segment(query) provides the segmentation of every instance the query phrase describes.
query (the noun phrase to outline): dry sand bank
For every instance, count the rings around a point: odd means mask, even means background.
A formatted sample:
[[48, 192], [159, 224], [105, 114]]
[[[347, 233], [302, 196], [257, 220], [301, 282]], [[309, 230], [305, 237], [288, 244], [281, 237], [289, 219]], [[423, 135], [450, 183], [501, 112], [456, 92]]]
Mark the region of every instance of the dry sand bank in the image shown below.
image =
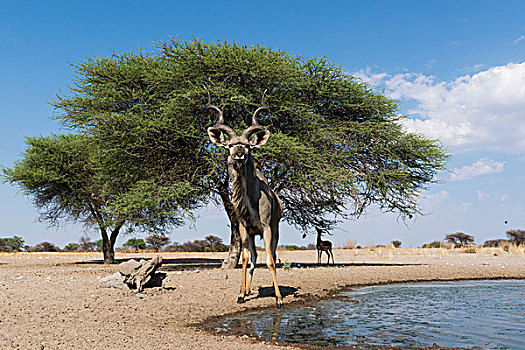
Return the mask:
[[[252, 295], [245, 304], [235, 304], [240, 282], [240, 270], [222, 270], [218, 267], [225, 253], [161, 253], [165, 261], [162, 270], [168, 274], [165, 283], [168, 289], [147, 290], [141, 294], [97, 287], [99, 279], [117, 271], [117, 265], [108, 266], [98, 263], [101, 259], [100, 254], [36, 253], [0, 254], [0, 349], [253, 349], [265, 349], [282, 348], [282, 345], [257, 342], [249, 338], [209, 333], [197, 325], [211, 318], [250, 309], [273, 306], [276, 300], [268, 294], [272, 283], [268, 271], [262, 266], [255, 271]], [[286, 295], [284, 301], [288, 305], [332, 296], [336, 290], [353, 286], [409, 281], [498, 278], [525, 278], [525, 255], [523, 250], [507, 252], [496, 248], [477, 250], [476, 254], [468, 254], [461, 250], [405, 248], [407, 249], [334, 250], [336, 267], [315, 266], [316, 251], [278, 252], [278, 258], [283, 262], [293, 262], [291, 269], [278, 268], [278, 280]], [[117, 254], [117, 259], [148, 258], [154, 254]], [[266, 261], [263, 252], [258, 261]]]

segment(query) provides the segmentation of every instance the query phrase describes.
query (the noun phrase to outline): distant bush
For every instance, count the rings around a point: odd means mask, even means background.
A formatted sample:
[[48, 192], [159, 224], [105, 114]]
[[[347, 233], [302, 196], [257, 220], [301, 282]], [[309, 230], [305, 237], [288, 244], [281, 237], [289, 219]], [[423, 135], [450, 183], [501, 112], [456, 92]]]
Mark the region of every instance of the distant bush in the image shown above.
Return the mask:
[[90, 237], [84, 236], [82, 238], [81, 236], [79, 243], [79, 247], [80, 251], [85, 252], [93, 252], [97, 250], [97, 246], [96, 242], [91, 241]]
[[432, 241], [434, 242], [427, 243], [422, 245], [422, 248], [439, 248], [443, 247], [443, 245], [441, 241]]
[[50, 242], [44, 241], [45, 242], [38, 243], [36, 246], [32, 247], [28, 247], [28, 251], [35, 252], [59, 252], [62, 250], [54, 244]]
[[166, 251], [175, 252], [227, 252], [230, 246], [222, 243], [222, 238], [211, 235], [207, 235], [204, 240], [200, 240], [188, 241], [182, 244], [178, 244], [178, 243], [171, 245], [166, 248]]
[[525, 230], [519, 229], [513, 229], [515, 230], [510, 230], [506, 232], [506, 234], [510, 241], [514, 242], [517, 246], [524, 245], [525, 243]]
[[24, 246], [24, 240], [20, 237], [16, 235], [12, 237], [0, 238], [0, 252], [17, 252], [22, 250]]
[[164, 250], [168, 252], [180, 252], [182, 247], [178, 242], [175, 243], [167, 246]]
[[511, 244], [512, 243], [510, 240], [502, 239], [495, 239], [493, 240], [487, 240], [484, 242], [483, 247], [500, 247]]
[[308, 248], [304, 246], [290, 245], [283, 245], [279, 247], [284, 250], [294, 251], [305, 250]]
[[77, 252], [81, 251], [80, 245], [77, 243], [69, 243], [64, 247], [64, 251], [69, 252]]

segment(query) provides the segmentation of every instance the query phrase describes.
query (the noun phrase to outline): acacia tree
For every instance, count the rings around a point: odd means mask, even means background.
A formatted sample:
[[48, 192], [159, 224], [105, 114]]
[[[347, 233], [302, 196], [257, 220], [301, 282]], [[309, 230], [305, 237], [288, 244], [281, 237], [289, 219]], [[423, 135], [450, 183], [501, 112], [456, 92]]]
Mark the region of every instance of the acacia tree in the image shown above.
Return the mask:
[[146, 249], [147, 246], [145, 241], [141, 238], [131, 238], [123, 244], [123, 247], [130, 249], [135, 249], [136, 252], [138, 252], [138, 250]]
[[455, 233], [446, 235], [445, 240], [446, 241], [455, 245], [456, 248], [465, 246], [474, 242], [474, 237], [465, 233], [459, 232]]
[[[22, 159], [11, 168], [3, 169], [4, 180], [19, 186], [25, 194], [33, 197], [35, 205], [40, 209], [40, 219], [56, 226], [65, 221], [80, 222], [89, 227], [96, 227], [101, 234], [104, 263], [114, 262], [114, 247], [117, 237], [124, 225], [131, 229], [137, 226], [152, 228], [170, 224], [181, 224], [180, 220], [177, 216], [179, 207], [173, 197], [162, 196], [162, 201], [170, 200], [171, 212], [162, 211], [165, 204], [156, 202], [155, 192], [151, 192], [146, 202], [147, 206], [143, 204], [134, 206], [133, 203], [140, 203], [142, 196], [132, 196], [142, 184], [126, 181], [129, 187], [125, 190], [122, 186], [126, 179], [111, 179], [102, 164], [99, 145], [89, 136], [68, 134], [48, 137], [27, 138], [28, 146]], [[153, 216], [149, 214], [157, 210], [161, 212]], [[80, 241], [85, 245], [86, 238]]]
[[170, 238], [162, 235], [154, 234], [156, 235], [151, 235], [145, 238], [145, 240], [148, 244], [150, 246], [157, 252], [164, 246], [170, 244]]
[[525, 244], [525, 230], [519, 229], [515, 229], [511, 230], [507, 230], [506, 234], [510, 241], [515, 242], [517, 246], [519, 246]]
[[268, 90], [266, 102], [271, 112], [260, 121], [272, 134], [267, 147], [256, 150], [255, 156], [272, 189], [279, 195], [284, 205], [284, 220], [305, 232], [313, 227], [328, 228], [341, 218], [357, 216], [372, 203], [386, 211], [396, 211], [406, 217], [419, 213], [416, 203], [418, 192], [434, 181], [435, 172], [442, 169], [446, 156], [443, 150], [435, 141], [425, 139], [421, 135], [404, 132], [400, 126], [396, 102], [372, 91], [370, 87], [324, 59], [307, 59], [260, 46], [245, 46], [227, 43], [184, 42], [171, 40], [159, 42], [156, 53], [125, 54], [86, 60], [76, 65], [77, 74], [71, 95], [60, 96], [54, 105], [63, 124], [78, 132], [90, 134], [103, 145], [103, 157], [105, 170], [118, 178], [142, 178], [145, 182], [155, 178], [154, 185], [140, 189], [145, 194], [170, 181], [170, 177], [185, 174], [191, 177], [189, 181], [207, 195], [197, 198], [202, 205], [211, 201], [223, 206], [230, 221], [231, 233], [229, 258], [223, 266], [235, 266], [239, 257], [238, 222], [233, 209], [224, 153], [210, 144], [206, 129], [215, 122], [206, 109], [207, 98], [203, 85], [207, 85], [214, 95], [214, 103], [223, 110], [226, 123], [237, 131], [247, 127], [253, 112], [259, 105], [263, 91]]

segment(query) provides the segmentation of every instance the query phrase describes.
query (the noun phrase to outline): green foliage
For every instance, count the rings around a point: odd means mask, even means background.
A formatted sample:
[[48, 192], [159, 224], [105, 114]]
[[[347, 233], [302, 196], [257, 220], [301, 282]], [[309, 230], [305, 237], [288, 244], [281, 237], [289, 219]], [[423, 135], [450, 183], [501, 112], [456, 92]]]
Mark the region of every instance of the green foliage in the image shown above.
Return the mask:
[[359, 215], [372, 202], [387, 211], [395, 211], [407, 216], [418, 212], [416, 201], [419, 191], [432, 181], [436, 171], [442, 169], [447, 156], [435, 141], [424, 139], [421, 135], [404, 133], [400, 125], [396, 102], [374, 92], [365, 84], [348, 75], [343, 69], [323, 59], [307, 59], [257, 45], [249, 46], [226, 43], [184, 42], [172, 40], [158, 43], [158, 51], [151, 54], [124, 54], [106, 58], [88, 59], [76, 65], [77, 74], [71, 96], [60, 96], [54, 105], [63, 124], [79, 132], [89, 134], [103, 146], [100, 152], [102, 178], [126, 192], [111, 200], [112, 208], [141, 224], [155, 226], [181, 216], [172, 208], [192, 208], [211, 199], [227, 201], [228, 187], [224, 153], [210, 145], [206, 129], [215, 122], [206, 109], [207, 98], [202, 85], [208, 85], [214, 96], [214, 103], [224, 110], [226, 123], [238, 131], [245, 129], [253, 112], [259, 105], [263, 90], [268, 89], [266, 102], [272, 112], [260, 120], [272, 133], [269, 145], [257, 150], [256, 157], [271, 186], [284, 202], [284, 219], [301, 229], [331, 226], [337, 216]]
[[96, 241], [95, 240], [95, 245], [97, 250], [100, 251], [102, 250], [103, 245], [103, 241], [104, 240], [100, 239]]
[[91, 221], [91, 217], [89, 205], [92, 194], [99, 193], [99, 188], [89, 180], [94, 178], [96, 171], [95, 166], [90, 160], [89, 145], [85, 137], [78, 135], [63, 135], [59, 136], [27, 138], [28, 147], [25, 152], [23, 159], [19, 161], [10, 169], [3, 169], [4, 177], [6, 181], [19, 186], [25, 194], [33, 196], [35, 204], [42, 210], [40, 218], [55, 224], [61, 219], [79, 220], [87, 223]]
[[284, 248], [286, 250], [292, 251], [303, 250], [307, 250], [307, 247], [303, 246], [291, 245], [284, 245], [280, 247]]
[[139, 250], [140, 249], [146, 249], [146, 242], [141, 238], [131, 238], [123, 244], [123, 247], [131, 249]]
[[291, 263], [287, 261], [286, 260], [283, 264], [283, 269], [286, 270], [290, 269], [291, 267]]
[[22, 237], [18, 236], [14, 235], [16, 236], [10, 237], [2, 238], [0, 242], [0, 251], [11, 252], [17, 252], [22, 250], [24, 246], [24, 241]]
[[[181, 203], [186, 201], [170, 190], [160, 198], [154, 194], [165, 190], [142, 181], [135, 182], [127, 180], [125, 173], [109, 173], [115, 169], [107, 167], [101, 142], [94, 139], [92, 135], [75, 134], [59, 135], [58, 136], [27, 138], [27, 148], [22, 159], [9, 169], [3, 169], [4, 181], [18, 185], [25, 194], [32, 197], [36, 206], [40, 209], [40, 219], [54, 225], [58, 225], [63, 221], [77, 221], [99, 229], [107, 245], [103, 250], [105, 259], [110, 263], [113, 259], [113, 247], [120, 229], [125, 224], [130, 228], [139, 227], [155, 231], [168, 226], [180, 224]], [[83, 251], [94, 251], [94, 243], [81, 241]]]
[[434, 242], [427, 243], [422, 245], [422, 248], [441, 248], [443, 245], [441, 241], [432, 241]]
[[80, 244], [76, 243], [69, 243], [64, 247], [64, 251], [69, 252], [76, 252], [81, 251], [81, 249]]
[[227, 252], [229, 249], [229, 245], [227, 244], [221, 243], [219, 244], [218, 244], [216, 248], [217, 250], [217, 252]]

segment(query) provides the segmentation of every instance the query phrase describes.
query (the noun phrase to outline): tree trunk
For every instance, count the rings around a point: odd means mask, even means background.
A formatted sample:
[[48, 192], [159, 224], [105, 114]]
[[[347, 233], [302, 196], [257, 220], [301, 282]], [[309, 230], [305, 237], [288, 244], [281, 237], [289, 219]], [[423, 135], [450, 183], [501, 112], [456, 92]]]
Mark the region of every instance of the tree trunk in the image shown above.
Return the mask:
[[114, 248], [118, 234], [120, 229], [123, 225], [123, 223], [117, 223], [113, 229], [111, 233], [110, 237], [108, 237], [107, 232], [105, 228], [100, 228], [102, 237], [102, 248], [103, 254], [104, 264], [113, 264], [115, 260], [115, 255]]
[[106, 244], [103, 244], [103, 250], [104, 264], [113, 264], [114, 262], [115, 256], [113, 247], [110, 245], [108, 241], [106, 241]]
[[102, 250], [103, 254], [104, 264], [112, 264], [114, 261], [114, 250], [109, 238], [107, 234], [107, 232], [105, 228], [100, 228], [102, 239]]
[[233, 205], [230, 199], [227, 183], [223, 183], [221, 187], [220, 194], [224, 207], [230, 222], [231, 234], [229, 247], [228, 256], [223, 260], [221, 268], [226, 269], [234, 269], [237, 265], [239, 261], [241, 253], [241, 249], [239, 229], [239, 225], [236, 214], [235, 214]]
[[237, 220], [231, 221], [230, 219], [231, 231], [230, 243], [229, 247], [228, 256], [223, 260], [221, 268], [224, 269], [234, 269], [237, 265], [240, 259], [241, 249], [240, 238]]

